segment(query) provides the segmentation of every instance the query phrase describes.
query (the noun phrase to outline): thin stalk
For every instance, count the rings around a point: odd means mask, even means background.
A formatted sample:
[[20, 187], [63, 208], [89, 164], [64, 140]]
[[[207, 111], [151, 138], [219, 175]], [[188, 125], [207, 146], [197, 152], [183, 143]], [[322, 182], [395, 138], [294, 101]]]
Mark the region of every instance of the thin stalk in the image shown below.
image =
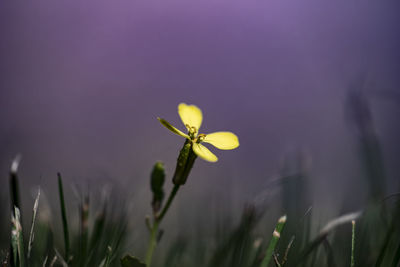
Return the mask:
[[355, 220], [353, 220], [352, 223], [352, 234], [351, 251], [351, 262], [350, 266], [353, 267], [354, 267], [355, 264], [354, 259], [355, 242]]
[[291, 247], [295, 239], [295, 236], [293, 235], [290, 240], [288, 245], [285, 251], [283, 259], [281, 264], [283, 267], [286, 263], [288, 259], [288, 254]]
[[40, 193], [40, 188], [39, 188], [37, 196], [34, 203], [32, 219], [31, 227], [30, 232], [28, 246], [28, 250], [27, 257], [29, 261], [33, 244], [34, 238], [34, 229], [37, 213], [39, 203]]
[[146, 254], [145, 262], [147, 267], [150, 267], [154, 250], [157, 244], [158, 228], [163, 218], [167, 212], [180, 187], [179, 183], [178, 185], [174, 185], [173, 189], [172, 189], [167, 201], [161, 212], [158, 216], [155, 216], [154, 223], [151, 229], [150, 235], [150, 239], [148, 247]]
[[89, 196], [85, 196], [87, 197], [83, 197], [83, 198], [80, 209], [81, 216], [80, 229], [80, 256], [81, 266], [85, 266], [87, 262], [88, 243], [89, 231]]
[[180, 187], [180, 185], [174, 185], [174, 186], [170, 194], [166, 204], [165, 205], [161, 212], [157, 217], [156, 215], [156, 220], [159, 224], [163, 218], [168, 210]]
[[57, 173], [58, 178], [58, 182], [59, 194], [60, 200], [61, 212], [63, 227], [64, 236], [65, 252], [65, 258], [67, 262], [69, 258], [69, 233], [67, 219], [65, 204], [63, 188], [61, 173]]
[[275, 252], [273, 255], [273, 256], [276, 267], [281, 267], [281, 263], [280, 265], [279, 260]]
[[152, 228], [151, 233], [150, 239], [148, 247], [146, 254], [145, 261], [147, 267], [149, 267], [151, 266], [152, 256], [157, 243], [157, 236], [159, 223], [157, 222], [155, 222]]
[[271, 260], [275, 250], [275, 248], [280, 238], [280, 236], [286, 222], [287, 216], [286, 218], [286, 215], [279, 218], [279, 219], [275, 229], [274, 230], [272, 237], [272, 238], [266, 251], [265, 257], [264, 258], [260, 266], [261, 267], [267, 267], [269, 264]]

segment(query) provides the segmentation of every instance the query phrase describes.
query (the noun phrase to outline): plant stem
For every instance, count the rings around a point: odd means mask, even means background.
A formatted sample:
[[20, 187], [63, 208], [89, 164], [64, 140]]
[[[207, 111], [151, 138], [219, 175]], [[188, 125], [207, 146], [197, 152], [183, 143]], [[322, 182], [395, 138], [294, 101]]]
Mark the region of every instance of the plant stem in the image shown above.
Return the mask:
[[351, 265], [349, 266], [354, 267], [355, 263], [354, 262], [354, 258], [355, 242], [355, 220], [353, 220], [352, 223], [352, 234], [351, 251]]
[[145, 262], [147, 267], [150, 267], [152, 259], [152, 256], [157, 243], [157, 237], [158, 227], [159, 223], [156, 221], [151, 229], [151, 234], [149, 243], [148, 248], [146, 254]]
[[147, 249], [145, 261], [147, 267], [150, 267], [154, 250], [157, 244], [158, 227], [168, 210], [180, 187], [179, 183], [178, 185], [174, 185], [173, 189], [171, 191], [166, 204], [165, 205], [159, 215], [155, 215], [154, 218], [154, 223], [152, 227], [151, 226], [150, 239], [149, 244]]
[[156, 215], [156, 220], [159, 224], [163, 218], [168, 210], [173, 200], [176, 195], [176, 194], [179, 189], [180, 185], [178, 184], [179, 185], [174, 185], [174, 186], [170, 194], [166, 204], [159, 215], [157, 217]]

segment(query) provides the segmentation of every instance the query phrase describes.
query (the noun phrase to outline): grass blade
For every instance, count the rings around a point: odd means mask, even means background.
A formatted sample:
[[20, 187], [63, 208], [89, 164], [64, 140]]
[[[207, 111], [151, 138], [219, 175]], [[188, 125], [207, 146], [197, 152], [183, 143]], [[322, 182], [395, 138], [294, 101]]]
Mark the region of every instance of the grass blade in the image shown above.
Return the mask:
[[272, 238], [266, 251], [266, 254], [260, 266], [261, 267], [267, 267], [269, 264], [271, 260], [275, 250], [275, 248], [279, 240], [280, 236], [285, 224], [287, 219], [286, 215], [285, 215], [280, 218], [279, 219], [276, 227], [273, 233]]
[[48, 256], [47, 254], [43, 262], [42, 267], [46, 267], [46, 265], [48, 260]]
[[99, 266], [100, 267], [109, 267], [111, 263], [112, 257], [112, 249], [109, 245], [107, 248], [107, 250], [106, 257], [103, 259]]
[[20, 155], [17, 155], [13, 161], [11, 165], [10, 172], [10, 187], [11, 203], [11, 207], [12, 213], [15, 217], [15, 206], [19, 209], [21, 209], [20, 205], [19, 192], [18, 178], [17, 176], [18, 168], [20, 163], [21, 157]]
[[98, 243], [100, 239], [104, 229], [106, 218], [106, 205], [104, 202], [102, 210], [97, 215], [95, 220], [93, 229], [90, 240], [89, 247], [89, 251], [91, 251], [95, 250], [96, 246], [98, 246]]
[[56, 254], [50, 263], [50, 265], [48, 266], [53, 267], [57, 261], [57, 257]]
[[14, 212], [15, 215], [12, 215], [12, 227], [11, 238], [11, 242], [13, 253], [13, 258], [14, 266], [25, 267], [24, 249], [22, 227], [20, 221], [20, 211], [16, 206]]
[[301, 254], [299, 259], [297, 261], [297, 265], [298, 265], [306, 259], [310, 253], [322, 243], [327, 238], [328, 234], [332, 231], [337, 227], [341, 225], [352, 221], [355, 220], [361, 216], [362, 212], [358, 211], [353, 213], [346, 214], [332, 220], [326, 224], [324, 228], [320, 231], [319, 235], [307, 246]]
[[68, 262], [69, 256], [69, 248], [70, 244], [69, 239], [69, 234], [67, 218], [65, 204], [63, 187], [61, 174], [59, 173], [57, 173], [58, 178], [58, 182], [59, 196], [60, 200], [61, 212], [63, 228], [64, 235], [65, 253], [65, 258]]
[[55, 250], [55, 253], [59, 262], [60, 262], [63, 267], [68, 267], [68, 266], [67, 262], [63, 259], [62, 255], [59, 253], [57, 249], [53, 249]]
[[355, 242], [355, 220], [352, 220], [352, 234], [351, 251], [351, 262], [350, 267], [354, 267], [355, 264], [354, 259]]
[[28, 260], [30, 259], [31, 251], [34, 239], [34, 226], [35, 224], [38, 207], [40, 195], [40, 188], [39, 188], [37, 196], [35, 200], [34, 206], [33, 209], [32, 221], [31, 226], [29, 238], [28, 247], [28, 252], [27, 256]]
[[80, 227], [80, 262], [81, 266], [85, 266], [87, 261], [88, 248], [89, 226], [89, 195], [82, 200], [82, 202], [80, 208], [80, 214], [81, 218]]
[[292, 236], [287, 247], [285, 251], [284, 256], [281, 263], [281, 266], [284, 266], [286, 263], [288, 259], [288, 255], [291, 247], [295, 239], [295, 236]]

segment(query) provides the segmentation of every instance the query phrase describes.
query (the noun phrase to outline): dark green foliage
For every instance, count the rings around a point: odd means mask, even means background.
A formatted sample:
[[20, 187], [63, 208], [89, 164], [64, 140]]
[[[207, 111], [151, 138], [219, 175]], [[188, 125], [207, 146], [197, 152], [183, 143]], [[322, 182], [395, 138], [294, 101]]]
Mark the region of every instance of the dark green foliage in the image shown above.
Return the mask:
[[59, 192], [60, 206], [62, 222], [63, 227], [64, 239], [65, 258], [68, 260], [69, 258], [69, 250], [70, 246], [69, 237], [69, 232], [67, 218], [65, 203], [63, 186], [61, 174], [57, 172], [58, 180], [58, 188]]
[[394, 255], [393, 262], [392, 260], [392, 265], [390, 266], [394, 267], [398, 266], [400, 263], [400, 241], [399, 244]]
[[338, 226], [340, 226], [344, 224], [348, 224], [357, 219], [361, 214], [361, 212], [354, 212], [356, 213], [346, 214], [336, 218], [328, 222], [321, 230], [315, 239], [307, 245], [296, 260], [296, 264], [302, 263], [307, 260], [307, 259], [312, 253], [316, 253], [316, 250], [322, 243], [324, 246], [327, 257], [327, 263], [332, 265], [333, 256], [333, 252], [330, 244], [328, 240], [328, 236], [334, 232]]
[[[240, 223], [231, 229], [223, 222], [224, 234], [211, 240], [205, 240], [201, 233], [194, 240], [182, 237], [169, 245], [165, 258], [159, 259], [155, 262], [162, 264], [154, 267], [194, 266], [225, 267], [260, 267], [261, 261], [265, 256], [266, 246], [270, 240], [270, 234], [266, 230], [263, 235], [265, 239], [261, 246], [254, 247], [254, 230], [263, 214], [250, 204], [244, 210]], [[60, 255], [56, 261], [56, 266], [60, 266], [62, 260], [69, 261], [68, 266], [118, 266], [118, 261], [124, 266], [136, 266], [141, 267], [146, 266], [136, 258], [127, 256], [120, 260], [121, 248], [125, 235], [126, 223], [126, 216], [119, 214], [118, 210], [124, 210], [124, 206], [104, 201], [96, 212], [89, 212], [88, 196], [81, 203], [80, 211], [81, 215], [81, 224], [87, 222], [87, 229], [80, 229], [80, 233], [73, 233], [76, 246], [72, 246], [70, 259], [66, 259]], [[399, 205], [396, 201], [393, 205], [376, 205], [368, 207], [362, 216], [357, 219], [357, 223], [354, 255], [355, 261], [355, 266], [398, 266], [400, 257], [400, 230]], [[350, 263], [350, 257], [343, 259], [329, 239], [344, 229], [351, 230], [351, 220], [357, 218], [355, 213], [353, 217], [343, 216], [334, 219], [320, 230], [320, 234], [315, 237], [312, 242], [307, 243], [300, 257], [293, 259], [294, 255], [288, 252], [288, 258], [292, 258], [292, 264], [284, 261], [285, 253], [277, 253], [279, 249], [274, 249], [274, 253], [278, 262], [279, 266], [342, 266], [342, 262]], [[39, 216], [34, 227], [35, 237], [33, 243], [31, 257], [28, 262], [30, 266], [42, 266], [47, 256], [47, 267], [54, 258], [57, 243], [53, 243], [54, 235], [50, 223]], [[11, 257], [13, 266], [25, 266], [19, 259], [25, 260], [25, 253], [23, 239], [15, 238], [13, 244], [14, 249], [13, 258], [7, 253], [2, 253], [2, 260], [10, 264]], [[81, 251], [82, 247], [78, 246], [82, 238], [87, 238], [86, 254]], [[382, 237], [379, 239], [369, 239], [373, 234]], [[347, 237], [347, 242], [351, 244], [351, 232]], [[92, 224], [89, 219], [91, 214], [95, 214]], [[288, 244], [281, 244], [280, 248], [286, 249]], [[378, 217], [379, 225], [372, 222]], [[284, 230], [282, 236], [288, 235]], [[82, 236], [82, 230], [87, 232]], [[61, 231], [57, 236], [63, 236]], [[315, 261], [310, 260], [315, 256]], [[216, 245], [210, 246], [210, 242]], [[267, 266], [273, 266], [272, 262]], [[373, 252], [366, 254], [365, 251]]]
[[124, 267], [146, 267], [146, 265], [140, 261], [140, 260], [135, 257], [129, 255], [125, 255], [121, 260], [121, 266]]
[[[123, 211], [123, 205], [103, 199], [101, 204], [97, 210], [89, 204], [89, 196], [83, 196], [79, 208], [79, 232], [73, 234], [73, 242], [69, 264], [71, 266], [97, 266], [104, 264], [103, 266], [115, 266], [121, 255], [121, 249], [126, 238], [125, 234], [127, 225], [127, 218]], [[89, 210], [94, 211], [89, 213]], [[95, 214], [94, 216], [90, 214]]]
[[182, 258], [187, 251], [187, 249], [190, 244], [189, 245], [189, 240], [187, 240], [183, 238], [178, 238], [170, 247], [167, 253], [165, 264], [167, 266], [177, 266], [182, 265]]
[[234, 229], [229, 233], [225, 239], [220, 242], [214, 252], [209, 261], [209, 267], [215, 267], [219, 266], [221, 267], [228, 266], [235, 267], [246, 266], [250, 266], [252, 259], [248, 258], [248, 256], [253, 254], [251, 251], [255, 249], [252, 247], [253, 243], [253, 237], [252, 233], [254, 229], [261, 217], [261, 213], [252, 205], [248, 205], [244, 210], [242, 216], [239, 226]]
[[88, 246], [89, 232], [89, 196], [85, 196], [87, 197], [83, 197], [83, 200], [81, 200], [80, 207], [80, 229], [79, 248], [80, 266], [85, 266], [87, 261]]
[[365, 75], [361, 75], [358, 79], [351, 84], [347, 96], [348, 118], [357, 134], [358, 149], [360, 154], [360, 161], [364, 171], [363, 176], [366, 180], [369, 190], [368, 196], [370, 201], [377, 201], [383, 198], [385, 193], [386, 176], [385, 172], [384, 163], [381, 146], [375, 129], [372, 113], [369, 102], [363, 88], [367, 77]]

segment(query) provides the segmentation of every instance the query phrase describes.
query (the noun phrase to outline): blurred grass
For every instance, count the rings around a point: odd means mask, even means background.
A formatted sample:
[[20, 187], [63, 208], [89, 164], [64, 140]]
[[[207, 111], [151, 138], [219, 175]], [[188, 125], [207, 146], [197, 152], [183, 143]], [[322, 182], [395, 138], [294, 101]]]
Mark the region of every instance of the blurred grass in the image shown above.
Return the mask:
[[[344, 199], [345, 203], [339, 213], [325, 222], [315, 217], [312, 206], [310, 180], [306, 157], [300, 153], [293, 158], [285, 158], [277, 185], [281, 190], [280, 196], [266, 205], [251, 203], [246, 204], [237, 223], [234, 223], [236, 214], [229, 214], [217, 221], [201, 220], [187, 227], [197, 229], [196, 236], [190, 237], [180, 233], [175, 240], [162, 246], [164, 253], [156, 250], [153, 267], [215, 267], [328, 266], [352, 266], [356, 267], [373, 266], [400, 266], [400, 193], [385, 197], [386, 177], [383, 158], [378, 138], [375, 132], [369, 104], [361, 90], [351, 90], [348, 96], [350, 122], [355, 126], [359, 157], [368, 190], [367, 199], [359, 212], [345, 210], [352, 206], [351, 196]], [[54, 213], [45, 200], [46, 192], [41, 192], [42, 196], [39, 204], [39, 193], [32, 203], [32, 214], [21, 214], [21, 198], [27, 199], [26, 192], [19, 192], [18, 168], [20, 156], [13, 161], [9, 177], [10, 186], [9, 195], [11, 207], [7, 207], [5, 196], [0, 195], [0, 207], [2, 216], [0, 220], [0, 254], [2, 266], [30, 267], [41, 266], [117, 266], [132, 267], [145, 266], [141, 261], [145, 256], [139, 253], [139, 259], [126, 254], [137, 254], [128, 247], [129, 240], [139, 228], [128, 229], [131, 214], [127, 212], [127, 203], [114, 193], [98, 194], [98, 190], [87, 191], [77, 195], [78, 207], [66, 201], [64, 184], [61, 174], [57, 173], [60, 213]], [[149, 200], [148, 208], [158, 212], [164, 196], [162, 189], [165, 173], [156, 179], [153, 174], [151, 185], [156, 196]], [[276, 220], [275, 213], [287, 214], [287, 220], [284, 228], [281, 220], [274, 231]], [[32, 217], [30, 226], [24, 229], [22, 221]], [[148, 240], [140, 240], [139, 246], [145, 247]], [[204, 221], [210, 222], [204, 227]], [[321, 226], [315, 226], [316, 220]], [[204, 215], [199, 210], [199, 217]], [[159, 236], [159, 241], [166, 242]], [[56, 223], [61, 221], [61, 227]]]
[[[379, 202], [372, 202], [365, 207], [363, 213], [352, 213], [334, 218], [319, 229], [317, 235], [308, 239], [311, 222], [310, 209], [304, 213], [304, 208], [310, 203], [296, 203], [297, 208], [290, 207], [290, 198], [287, 198], [287, 206], [283, 205], [281, 209], [298, 215], [292, 220], [289, 216], [287, 221], [293, 220], [293, 228], [291, 232], [280, 222], [271, 238], [272, 229], [259, 224], [272, 220], [263, 206], [248, 203], [243, 210], [241, 219], [236, 226], [221, 220], [214, 228], [215, 236], [206, 239], [200, 231], [195, 239], [182, 236], [167, 246], [167, 250], [162, 259], [157, 260], [157, 266], [194, 266], [225, 267], [312, 266], [346, 266], [354, 262], [354, 266], [398, 266], [400, 258], [400, 203], [398, 194]], [[128, 216], [125, 206], [112, 201], [111, 195], [101, 196], [96, 208], [90, 206], [90, 192], [79, 195], [79, 207], [73, 211], [63, 198], [64, 192], [61, 175], [58, 176], [61, 211], [59, 215], [63, 230], [55, 233], [55, 227], [44, 211], [40, 211], [45, 205], [38, 205], [39, 193], [33, 204], [32, 221], [30, 229], [22, 230], [20, 222], [21, 218], [18, 207], [14, 209], [12, 227], [3, 227], [2, 235], [9, 232], [11, 249], [7, 248], [7, 242], [1, 244], [3, 266], [120, 266], [122, 256], [129, 252], [124, 244], [130, 235], [127, 231]], [[69, 213], [79, 213], [79, 229], [69, 228]], [[143, 266], [141, 262], [131, 258], [125, 258], [122, 266]], [[69, 256], [66, 252], [69, 238], [68, 229], [72, 229], [71, 235], [72, 241]], [[335, 237], [347, 232], [345, 242], [340, 245]], [[351, 250], [343, 254], [336, 248], [350, 246]], [[303, 180], [304, 175], [294, 175], [295, 183]], [[353, 219], [357, 221], [355, 232], [351, 232]], [[30, 233], [29, 241], [25, 243], [23, 235]], [[12, 173], [14, 181], [10, 184], [18, 182], [16, 173]], [[12, 192], [11, 201], [15, 201], [14, 196], [20, 192]], [[57, 240], [64, 240], [64, 245], [57, 244]], [[27, 254], [25, 247], [32, 251]], [[352, 240], [354, 233], [357, 238]], [[289, 183], [294, 180], [284, 180]], [[63, 255], [58, 251], [64, 251]]]

